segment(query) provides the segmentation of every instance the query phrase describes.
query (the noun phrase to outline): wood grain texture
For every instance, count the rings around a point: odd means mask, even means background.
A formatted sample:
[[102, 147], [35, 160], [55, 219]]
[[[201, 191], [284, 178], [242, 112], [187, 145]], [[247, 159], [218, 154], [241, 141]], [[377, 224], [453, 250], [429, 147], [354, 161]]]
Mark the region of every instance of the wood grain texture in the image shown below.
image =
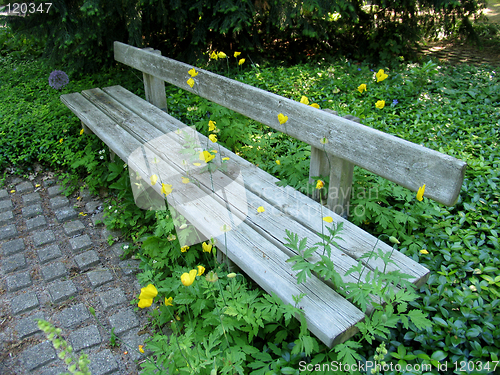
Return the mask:
[[[452, 157], [357, 123], [245, 84], [196, 68], [199, 73], [194, 79], [196, 84], [192, 88], [186, 83], [190, 76], [188, 72], [192, 66], [145, 51], [115, 41], [114, 50], [116, 60], [212, 101], [305, 142], [317, 148], [323, 149], [320, 141], [324, 136], [329, 140], [324, 149], [327, 153], [337, 156], [413, 191], [426, 184], [425, 196], [448, 206], [453, 205], [458, 197], [465, 173], [466, 163]], [[280, 125], [277, 118], [279, 112], [289, 117], [285, 125]]]

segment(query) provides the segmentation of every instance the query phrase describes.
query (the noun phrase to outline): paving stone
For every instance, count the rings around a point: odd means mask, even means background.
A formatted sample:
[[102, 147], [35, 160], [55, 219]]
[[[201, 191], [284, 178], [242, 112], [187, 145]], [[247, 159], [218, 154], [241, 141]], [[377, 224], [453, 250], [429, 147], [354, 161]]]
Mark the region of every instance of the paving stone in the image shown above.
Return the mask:
[[13, 211], [5, 211], [1, 213], [0, 214], [0, 226], [2, 226], [12, 221], [13, 221], [14, 216], [12, 212]]
[[49, 293], [50, 293], [53, 303], [60, 303], [73, 296], [78, 292], [72, 280], [67, 280], [65, 281], [57, 281], [48, 286]]
[[116, 230], [109, 230], [108, 228], [104, 227], [102, 230], [101, 235], [101, 239], [102, 239], [107, 242], [110, 237], [114, 239], [115, 241], [119, 241], [118, 240], [121, 235], [121, 232]]
[[37, 192], [32, 192], [34, 193], [27, 194], [23, 196], [23, 202], [25, 206], [31, 205], [35, 203], [39, 203], [41, 202], [41, 198], [39, 193]]
[[23, 339], [36, 333], [41, 331], [38, 326], [36, 319], [40, 319], [45, 320], [44, 314], [40, 311], [28, 317], [22, 319], [18, 321], [15, 329], [19, 337], [19, 339]]
[[103, 310], [107, 311], [110, 308], [126, 302], [127, 300], [125, 295], [122, 289], [120, 288], [116, 288], [111, 290], [110, 290], [99, 294], [100, 300], [103, 307]]
[[44, 248], [37, 251], [40, 262], [42, 264], [46, 263], [50, 261], [58, 258], [62, 256], [61, 250], [60, 250], [58, 245], [51, 245], [49, 246]]
[[[131, 348], [137, 348], [141, 345], [144, 345], [145, 340], [151, 336], [149, 335], [138, 335], [139, 329], [132, 329], [119, 338], [125, 343], [126, 347]], [[135, 361], [142, 357], [148, 353], [142, 354], [135, 350], [129, 350], [128, 354], [131, 358], [131, 359]]]
[[47, 226], [47, 222], [45, 217], [41, 215], [27, 220], [26, 221], [26, 226], [28, 231], [30, 231], [43, 228]]
[[67, 270], [65, 266], [60, 262], [56, 262], [43, 267], [41, 267], [41, 272], [43, 277], [46, 282], [49, 282], [67, 275]]
[[[86, 202], [90, 200], [92, 197], [92, 195], [88, 189], [83, 189], [80, 193], [80, 195], [79, 195], [82, 201]], [[1, 191], [0, 193], [0, 200], [1, 198]]]
[[30, 192], [34, 190], [34, 187], [32, 183], [28, 181], [26, 181], [21, 183], [16, 186], [16, 191], [19, 193], [23, 193]]
[[131, 308], [122, 311], [109, 317], [109, 322], [110, 320], [111, 327], [115, 329], [114, 332], [117, 336], [120, 336], [134, 328], [136, 328], [140, 325], [137, 317]]
[[116, 256], [116, 257], [120, 258], [123, 254], [126, 249], [130, 246], [128, 243], [119, 242], [112, 245], [110, 249]]
[[49, 197], [53, 197], [62, 193], [63, 189], [64, 188], [59, 185], [54, 185], [56, 186], [50, 186], [47, 190]]
[[9, 292], [13, 292], [24, 288], [33, 284], [31, 279], [30, 272], [26, 271], [27, 272], [23, 272], [12, 275], [7, 276], [6, 281], [7, 285], [7, 289]]
[[13, 315], [17, 315], [34, 309], [39, 306], [39, 302], [35, 292], [30, 291], [11, 298], [11, 306]]
[[82, 303], [67, 308], [62, 311], [54, 317], [55, 320], [60, 322], [61, 328], [70, 328], [74, 327], [91, 318], [91, 316], [88, 311], [87, 307]]
[[23, 363], [25, 368], [30, 372], [38, 368], [51, 362], [56, 359], [57, 355], [55, 350], [51, 342], [47, 340], [33, 347], [26, 349], [23, 353]]
[[76, 221], [71, 221], [64, 224], [63, 227], [66, 234], [66, 235], [71, 236], [82, 233], [83, 232], [85, 228], [84, 224], [79, 221], [80, 220], [74, 220]]
[[4, 258], [2, 262], [2, 268], [4, 273], [9, 273], [18, 270], [26, 268], [27, 265], [25, 257], [22, 253], [18, 253], [8, 257]]
[[99, 264], [99, 258], [97, 254], [94, 250], [91, 250], [84, 253], [78, 255], [74, 257], [74, 259], [76, 263], [80, 270], [85, 270], [98, 264]]
[[34, 217], [38, 215], [43, 214], [43, 212], [42, 208], [40, 204], [35, 204], [22, 208], [22, 216], [27, 219]]
[[57, 209], [69, 205], [69, 201], [67, 197], [63, 196], [57, 196], [55, 197], [50, 199], [50, 205], [52, 209]]
[[95, 227], [104, 225], [104, 215], [101, 211], [101, 213], [99, 213], [92, 215], [91, 220], [93, 224]]
[[113, 280], [113, 277], [111, 273], [108, 269], [104, 268], [100, 268], [95, 270], [87, 272], [87, 274], [88, 278], [91, 284], [92, 288], [96, 288], [109, 282]]
[[128, 259], [123, 261], [119, 262], [119, 266], [124, 274], [128, 276], [136, 273], [140, 270], [139, 269], [140, 260]]
[[72, 220], [78, 217], [78, 213], [71, 207], [64, 207], [54, 211], [57, 220], [62, 223], [67, 221]]
[[119, 370], [118, 364], [114, 357], [112, 353], [109, 349], [105, 349], [95, 354], [89, 356], [90, 363], [89, 368], [92, 375], [108, 375], [113, 373]]
[[25, 249], [25, 248], [24, 242], [22, 238], [14, 240], [4, 243], [2, 246], [4, 256], [8, 256], [16, 253], [21, 251]]
[[33, 241], [35, 246], [38, 247], [55, 242], [56, 238], [54, 232], [51, 230], [46, 230], [41, 232], [37, 232], [33, 234]]
[[9, 198], [9, 200], [1, 200], [0, 203], [0, 212], [11, 211], [13, 208], [12, 202]]
[[89, 348], [101, 344], [102, 338], [96, 325], [92, 325], [87, 327], [82, 328], [75, 331], [69, 335], [69, 339], [73, 348], [75, 352], [77, 352], [85, 348]]
[[1, 191], [0, 189], [0, 200], [5, 199], [9, 197], [9, 195], [6, 189], [2, 189]]
[[59, 366], [53, 366], [46, 368], [40, 369], [40, 371], [39, 375], [60, 375], [66, 373], [67, 373], [68, 369], [62, 365], [57, 365]]
[[12, 238], [18, 235], [18, 232], [16, 228], [15, 224], [11, 224], [5, 226], [0, 229], [0, 240], [4, 240]]
[[90, 201], [92, 202], [88, 202], [85, 206], [87, 214], [88, 213], [93, 213], [102, 205], [101, 202], [97, 201]]
[[78, 237], [71, 238], [70, 237], [69, 242], [73, 251], [76, 252], [90, 248], [92, 246], [92, 242], [90, 238], [87, 234], [83, 235]]

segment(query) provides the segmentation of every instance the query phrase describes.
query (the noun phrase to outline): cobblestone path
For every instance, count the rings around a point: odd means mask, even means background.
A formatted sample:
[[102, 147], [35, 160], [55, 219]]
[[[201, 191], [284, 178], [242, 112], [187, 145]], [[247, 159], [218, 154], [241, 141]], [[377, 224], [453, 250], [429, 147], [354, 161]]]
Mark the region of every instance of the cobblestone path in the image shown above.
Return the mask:
[[[63, 330], [63, 336], [73, 347], [77, 354], [87, 353], [91, 361], [91, 371], [93, 375], [115, 374], [137, 374], [136, 361], [143, 359], [137, 349], [149, 335], [140, 330], [148, 326], [145, 311], [134, 312], [134, 306], [129, 303], [141, 291], [135, 275], [139, 262], [135, 260], [121, 260], [124, 243], [118, 242], [109, 247], [107, 240], [109, 236], [117, 236], [98, 223], [102, 218], [102, 203], [84, 192], [78, 197], [68, 198], [61, 194], [60, 187], [48, 181], [37, 183], [17, 178], [0, 191], [0, 353], [0, 375], [16, 374], [53, 375], [67, 371], [51, 343], [39, 329], [34, 319], [41, 318], [51, 322]], [[118, 347], [111, 345], [110, 333], [113, 328], [115, 334], [125, 342]], [[96, 310], [96, 318], [90, 314], [89, 306]]]

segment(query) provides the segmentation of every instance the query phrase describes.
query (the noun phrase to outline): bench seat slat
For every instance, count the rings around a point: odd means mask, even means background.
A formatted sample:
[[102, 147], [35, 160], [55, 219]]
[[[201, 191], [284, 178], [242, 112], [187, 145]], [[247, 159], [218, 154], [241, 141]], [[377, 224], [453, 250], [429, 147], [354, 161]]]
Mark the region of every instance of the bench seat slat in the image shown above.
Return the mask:
[[[453, 205], [458, 197], [465, 173], [466, 163], [460, 160], [374, 129], [277, 95], [198, 68], [199, 73], [194, 79], [196, 83], [192, 89], [187, 83], [188, 73], [192, 66], [133, 47], [116, 41], [114, 45], [115, 60], [157, 77], [167, 82], [203, 97], [280, 131], [284, 132], [317, 148], [339, 157], [416, 192], [421, 185], [426, 184], [425, 196], [449, 206]], [[288, 122], [281, 126], [276, 118], [279, 112], [288, 116]], [[320, 143], [324, 136], [330, 141], [325, 145]]]

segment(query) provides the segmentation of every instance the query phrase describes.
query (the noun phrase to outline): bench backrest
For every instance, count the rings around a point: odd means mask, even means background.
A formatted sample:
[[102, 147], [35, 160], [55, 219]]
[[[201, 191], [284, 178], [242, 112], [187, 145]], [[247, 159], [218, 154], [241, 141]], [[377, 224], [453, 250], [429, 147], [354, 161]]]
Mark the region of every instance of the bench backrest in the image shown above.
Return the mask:
[[[360, 124], [325, 111], [316, 109], [298, 102], [199, 68], [195, 68], [199, 73], [194, 79], [195, 83], [192, 88], [186, 83], [190, 76], [188, 72], [193, 66], [162, 56], [155, 51], [144, 50], [115, 41], [114, 46], [115, 60], [144, 72], [147, 98], [156, 95], [161, 108], [166, 93], [153, 93], [152, 87], [159, 87], [157, 79], [172, 84], [255, 120], [312, 146], [311, 175], [318, 175], [326, 170], [326, 154], [330, 155], [328, 162], [331, 166], [330, 177], [330, 188], [332, 192], [342, 195], [350, 192], [353, 165], [356, 165], [414, 191], [426, 183], [425, 196], [451, 207], [457, 200], [465, 173], [466, 163], [455, 158]], [[346, 209], [349, 200], [348, 196], [329, 202], [330, 209], [340, 204], [340, 209]], [[288, 121], [283, 125], [277, 120], [280, 113], [288, 117]], [[327, 142], [322, 141], [326, 137]]]

